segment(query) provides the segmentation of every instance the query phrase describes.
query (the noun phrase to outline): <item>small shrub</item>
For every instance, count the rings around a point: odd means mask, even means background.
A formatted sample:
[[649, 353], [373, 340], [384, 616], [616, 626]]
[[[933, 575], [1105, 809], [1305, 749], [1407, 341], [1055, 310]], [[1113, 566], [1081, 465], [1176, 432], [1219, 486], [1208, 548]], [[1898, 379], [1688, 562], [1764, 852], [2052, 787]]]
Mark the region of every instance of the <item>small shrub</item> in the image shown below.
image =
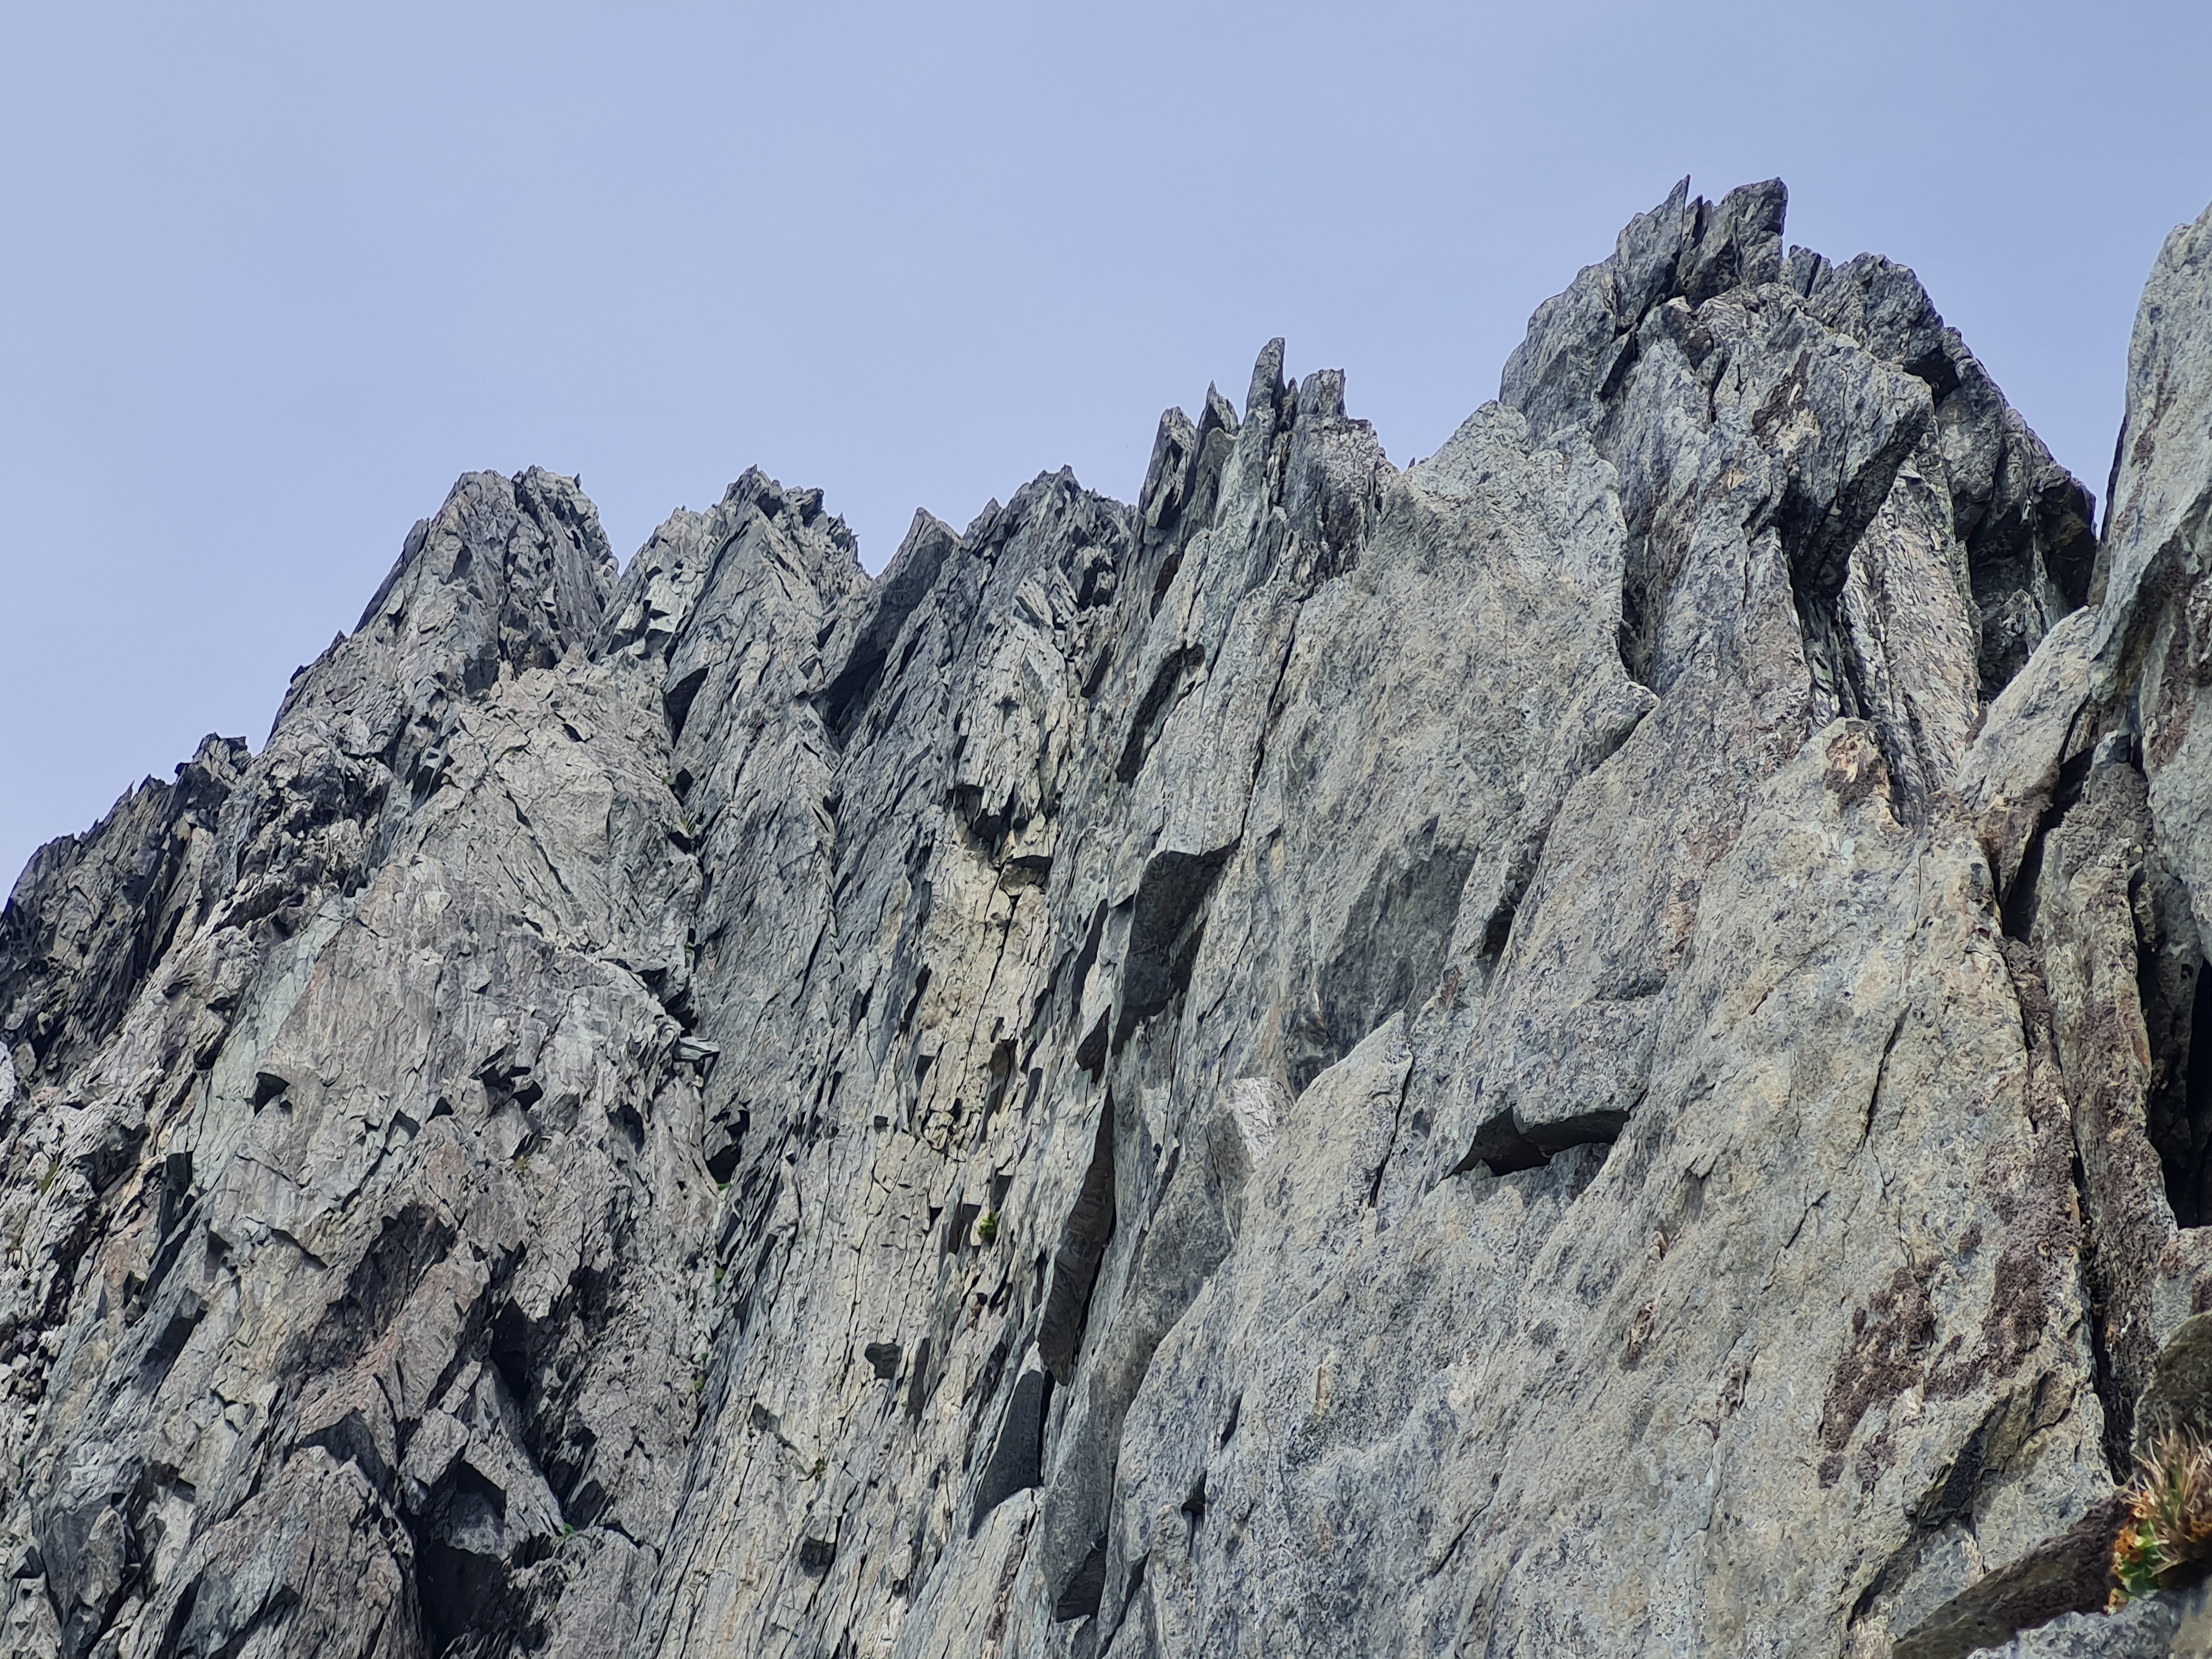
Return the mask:
[[2161, 1437], [2139, 1461], [2139, 1474], [2127, 1492], [2130, 1516], [2114, 1547], [2113, 1571], [2122, 1588], [2113, 1593], [2112, 1606], [2115, 1610], [2130, 1598], [2173, 1586], [2184, 1568], [2212, 1559], [2212, 1448], [2193, 1438], [2172, 1434]]
[[980, 1243], [988, 1246], [994, 1242], [1000, 1230], [1000, 1218], [996, 1212], [983, 1214], [977, 1224], [976, 1232]]

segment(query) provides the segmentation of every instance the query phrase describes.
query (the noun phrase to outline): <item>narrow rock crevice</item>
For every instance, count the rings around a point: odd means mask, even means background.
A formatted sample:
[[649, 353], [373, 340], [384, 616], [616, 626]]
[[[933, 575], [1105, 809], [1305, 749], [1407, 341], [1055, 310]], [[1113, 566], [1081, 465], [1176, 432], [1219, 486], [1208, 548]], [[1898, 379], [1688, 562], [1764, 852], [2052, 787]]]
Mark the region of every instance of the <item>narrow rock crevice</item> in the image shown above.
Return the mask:
[[1072, 1380], [1086, 1326], [1091, 1292], [1115, 1223], [1115, 1103], [1109, 1091], [1102, 1102], [1089, 1164], [1053, 1256], [1050, 1281], [1037, 1336], [1040, 1354], [1056, 1381], [1063, 1385]]
[[1591, 1111], [1523, 1132], [1511, 1109], [1496, 1114], [1482, 1122], [1466, 1153], [1448, 1173], [1455, 1176], [1468, 1172], [1480, 1164], [1498, 1176], [1548, 1165], [1553, 1158], [1575, 1146], [1613, 1145], [1633, 1110]]

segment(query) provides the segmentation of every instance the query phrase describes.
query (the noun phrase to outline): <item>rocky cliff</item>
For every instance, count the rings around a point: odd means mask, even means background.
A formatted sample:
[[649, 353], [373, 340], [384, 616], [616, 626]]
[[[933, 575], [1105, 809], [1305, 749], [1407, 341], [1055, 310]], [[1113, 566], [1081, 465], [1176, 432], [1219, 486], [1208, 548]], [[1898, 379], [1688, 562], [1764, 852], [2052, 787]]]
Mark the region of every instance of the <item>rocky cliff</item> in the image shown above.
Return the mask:
[[[1535, 315], [1499, 390], [1433, 457], [1394, 466], [1332, 372], [1287, 382], [1271, 343], [1243, 398], [1165, 415], [1133, 506], [1042, 476], [958, 532], [922, 514], [876, 580], [819, 495], [747, 472], [709, 512], [678, 514], [622, 568], [572, 480], [474, 474], [414, 532], [356, 628], [295, 677], [263, 749], [219, 740], [32, 860], [0, 921], [0, 1508], [15, 1652], [144, 1659], [482, 1656], [1873, 1655], [2110, 1503], [2160, 1346], [2211, 1290], [2212, 975], [2212, 214], [2169, 240], [2142, 304], [2105, 526], [1904, 266], [1785, 249], [1778, 183], [1703, 202], [1680, 187]], [[1987, 1610], [1969, 1634], [2039, 1655], [2178, 1652], [2171, 1597], [2092, 1612]]]

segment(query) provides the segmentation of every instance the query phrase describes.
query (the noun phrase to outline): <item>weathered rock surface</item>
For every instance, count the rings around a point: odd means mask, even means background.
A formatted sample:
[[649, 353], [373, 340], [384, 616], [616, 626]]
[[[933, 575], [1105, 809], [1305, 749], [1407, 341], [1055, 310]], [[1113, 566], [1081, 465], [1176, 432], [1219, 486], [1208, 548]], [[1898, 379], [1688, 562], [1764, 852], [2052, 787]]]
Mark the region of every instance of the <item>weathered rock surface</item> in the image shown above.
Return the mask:
[[297, 677], [264, 749], [218, 741], [27, 869], [0, 923], [0, 1502], [14, 1652], [132, 1656], [1583, 1654], [1878, 1655], [1917, 1626], [2044, 1655], [2185, 1651], [2201, 1608], [2063, 1614], [2166, 1340], [2212, 1297], [2212, 1062], [2195, 1051], [2212, 873], [2212, 216], [2174, 234], [2145, 297], [2106, 530], [1903, 266], [1785, 250], [1778, 183], [1704, 203], [1680, 188], [1536, 315], [1492, 402], [1419, 465], [1394, 467], [1331, 372], [1287, 382], [1271, 343], [1244, 398], [1164, 416], [1135, 506], [1044, 476], [959, 532], [923, 514], [873, 581], [820, 497], [748, 472], [710, 512], [678, 514], [621, 572], [570, 480], [473, 475], [416, 531], [357, 628]]

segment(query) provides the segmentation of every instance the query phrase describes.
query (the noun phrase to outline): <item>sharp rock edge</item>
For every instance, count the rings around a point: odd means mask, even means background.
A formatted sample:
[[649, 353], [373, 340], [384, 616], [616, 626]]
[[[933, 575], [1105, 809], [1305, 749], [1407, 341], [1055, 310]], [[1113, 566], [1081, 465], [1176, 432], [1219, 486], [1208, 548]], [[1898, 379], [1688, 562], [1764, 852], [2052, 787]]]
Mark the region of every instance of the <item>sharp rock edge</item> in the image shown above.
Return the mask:
[[[1774, 182], [1705, 202], [1679, 188], [1535, 315], [1493, 401], [1419, 465], [1394, 467], [1331, 372], [1290, 382], [1271, 343], [1243, 399], [1166, 414], [1135, 505], [1042, 476], [958, 532], [924, 514], [875, 580], [820, 496], [747, 472], [710, 511], [678, 513], [622, 571], [573, 480], [471, 474], [415, 532], [357, 627], [296, 677], [264, 748], [218, 740], [31, 861], [0, 924], [0, 1504], [10, 1650], [80, 1659], [411, 1656], [1869, 1655], [2108, 1501], [2159, 1346], [2212, 1291], [2212, 1063], [2195, 1049], [2212, 886], [2212, 219], [2174, 234], [2142, 305], [2106, 529], [1904, 267], [1786, 248]], [[2147, 1603], [2021, 1638], [2021, 1653], [2165, 1653], [2179, 1614]]]

